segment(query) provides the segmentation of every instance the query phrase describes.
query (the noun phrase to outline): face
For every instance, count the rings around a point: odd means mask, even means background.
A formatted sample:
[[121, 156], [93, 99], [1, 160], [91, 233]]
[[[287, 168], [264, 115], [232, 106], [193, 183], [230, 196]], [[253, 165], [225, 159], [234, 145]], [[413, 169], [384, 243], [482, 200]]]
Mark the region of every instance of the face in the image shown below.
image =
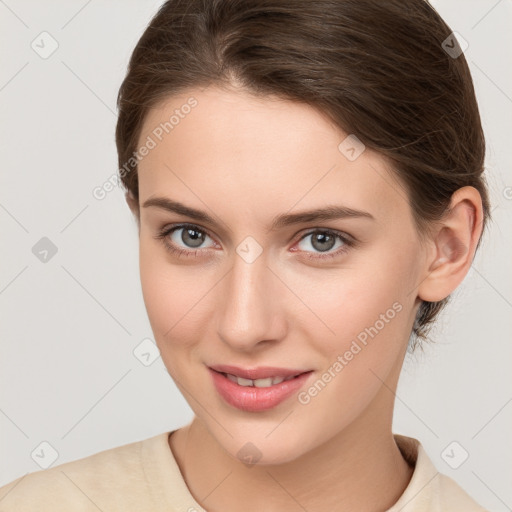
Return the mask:
[[[244, 91], [209, 88], [171, 97], [147, 114], [138, 145], [151, 147], [139, 164], [140, 267], [143, 295], [154, 336], [166, 367], [196, 415], [217, 442], [235, 458], [248, 442], [257, 447], [260, 464], [288, 462], [351, 429], [371, 408], [391, 407], [393, 397], [386, 385], [392, 386], [399, 372], [419, 302], [415, 293], [424, 263], [419, 239], [405, 194], [379, 154], [361, 148], [311, 106], [274, 98], [257, 98]], [[228, 364], [244, 370], [276, 367], [303, 375], [280, 384], [265, 380], [250, 387], [236, 383], [210, 368]], [[298, 215], [324, 209], [323, 215]], [[271, 370], [277, 378], [285, 370]]]

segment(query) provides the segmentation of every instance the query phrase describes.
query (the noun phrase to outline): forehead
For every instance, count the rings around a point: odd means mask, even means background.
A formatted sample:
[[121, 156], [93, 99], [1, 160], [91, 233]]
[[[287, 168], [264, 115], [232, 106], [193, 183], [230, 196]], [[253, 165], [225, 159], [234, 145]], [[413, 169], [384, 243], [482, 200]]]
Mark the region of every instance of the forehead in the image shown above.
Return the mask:
[[[191, 206], [202, 209], [207, 205], [220, 213], [230, 215], [235, 212], [259, 215], [263, 223], [266, 212], [269, 218], [292, 208], [297, 210], [320, 206], [327, 203], [367, 210], [378, 219], [388, 219], [392, 216], [402, 216], [409, 208], [405, 193], [389, 170], [383, 157], [367, 148], [354, 160], [361, 147], [313, 106], [274, 97], [258, 98], [244, 91], [209, 88], [203, 91], [192, 89], [183, 94], [170, 97], [148, 112], [139, 139], [139, 148], [151, 139], [151, 148], [139, 163], [139, 193], [141, 205], [147, 198], [159, 195], [185, 201]], [[353, 145], [356, 151], [347, 152]]]

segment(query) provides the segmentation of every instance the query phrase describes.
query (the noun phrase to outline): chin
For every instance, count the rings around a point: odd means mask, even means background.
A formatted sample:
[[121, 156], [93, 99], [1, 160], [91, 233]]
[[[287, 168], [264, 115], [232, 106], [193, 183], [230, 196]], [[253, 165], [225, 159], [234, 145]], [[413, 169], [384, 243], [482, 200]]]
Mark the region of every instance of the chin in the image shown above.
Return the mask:
[[303, 454], [304, 446], [289, 443], [284, 446], [278, 442], [268, 442], [264, 445], [250, 442], [240, 443], [240, 448], [237, 446], [229, 447], [229, 455], [233, 458], [242, 463], [248, 467], [254, 467], [273, 466], [280, 465], [292, 462]]
[[280, 421], [273, 421], [264, 427], [254, 425], [240, 425], [238, 429], [233, 429], [234, 424], [226, 426], [232, 437], [227, 435], [223, 429], [220, 433], [215, 425], [213, 434], [217, 442], [230, 457], [244, 464], [248, 467], [285, 464], [293, 461], [314, 447], [309, 445], [305, 440], [309, 440], [310, 436], [303, 430], [297, 428], [297, 424], [290, 422], [286, 429], [283, 425], [276, 427]]

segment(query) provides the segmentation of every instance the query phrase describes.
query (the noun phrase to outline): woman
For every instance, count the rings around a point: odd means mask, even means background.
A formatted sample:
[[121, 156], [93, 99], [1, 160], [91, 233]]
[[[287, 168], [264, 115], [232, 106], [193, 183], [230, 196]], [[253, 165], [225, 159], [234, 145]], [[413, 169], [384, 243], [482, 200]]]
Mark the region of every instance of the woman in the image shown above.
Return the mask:
[[261, 511], [328, 510], [397, 511], [484, 510], [450, 478], [438, 473], [418, 440], [392, 433], [394, 394], [407, 348], [425, 339], [430, 325], [469, 270], [489, 216], [489, 202], [483, 174], [484, 139], [470, 73], [456, 37], [431, 6], [422, 0], [376, 2], [368, 0], [171, 0], [163, 4], [137, 44], [118, 98], [119, 115], [116, 134], [120, 177], [139, 230], [141, 284], [150, 322], [164, 365], [195, 413], [191, 423], [179, 429], [23, 477], [0, 489], [8, 510], [100, 510]]

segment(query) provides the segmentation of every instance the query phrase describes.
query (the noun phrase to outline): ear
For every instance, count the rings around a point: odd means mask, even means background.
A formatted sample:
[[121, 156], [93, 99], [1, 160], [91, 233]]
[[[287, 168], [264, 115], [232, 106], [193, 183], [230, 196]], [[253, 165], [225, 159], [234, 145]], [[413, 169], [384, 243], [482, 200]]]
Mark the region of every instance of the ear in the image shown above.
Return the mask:
[[130, 190], [128, 190], [125, 194], [125, 198], [130, 210], [134, 216], [136, 220], [139, 231], [140, 233], [140, 218], [139, 205], [138, 201]]
[[436, 302], [445, 298], [453, 292], [466, 276], [472, 264], [476, 249], [483, 227], [483, 213], [481, 196], [477, 189], [470, 186], [466, 186], [457, 190], [452, 196], [448, 211], [436, 225], [429, 250], [429, 255], [426, 261], [427, 265], [421, 282], [418, 288], [418, 295], [420, 299], [431, 302]]

